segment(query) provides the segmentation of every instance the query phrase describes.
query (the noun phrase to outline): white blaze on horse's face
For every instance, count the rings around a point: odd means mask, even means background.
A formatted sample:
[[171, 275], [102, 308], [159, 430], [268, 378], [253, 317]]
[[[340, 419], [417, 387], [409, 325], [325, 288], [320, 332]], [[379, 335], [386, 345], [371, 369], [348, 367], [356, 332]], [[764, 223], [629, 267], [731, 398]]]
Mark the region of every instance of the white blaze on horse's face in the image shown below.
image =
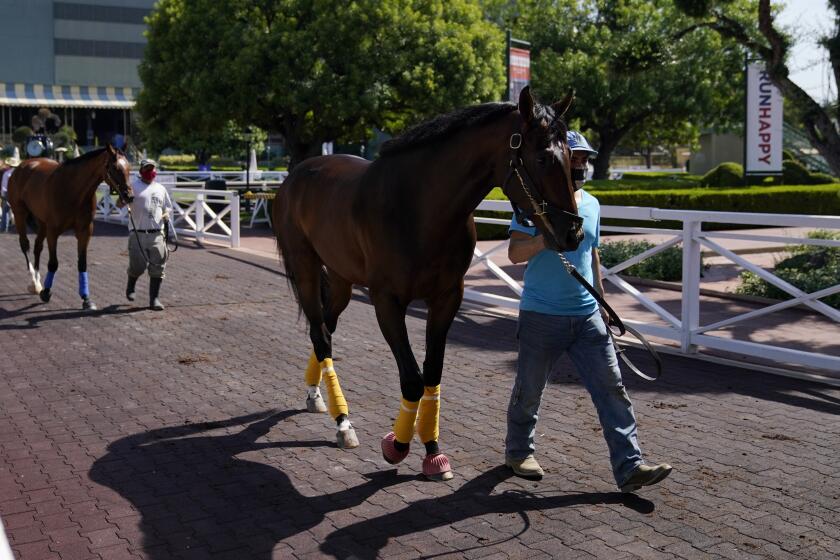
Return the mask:
[[114, 162], [113, 166], [115, 169], [114, 177], [119, 177], [122, 181], [118, 181], [116, 187], [122, 192], [129, 197], [133, 197], [133, 190], [129, 181], [130, 175], [130, 165], [127, 159], [121, 154], [119, 154]]

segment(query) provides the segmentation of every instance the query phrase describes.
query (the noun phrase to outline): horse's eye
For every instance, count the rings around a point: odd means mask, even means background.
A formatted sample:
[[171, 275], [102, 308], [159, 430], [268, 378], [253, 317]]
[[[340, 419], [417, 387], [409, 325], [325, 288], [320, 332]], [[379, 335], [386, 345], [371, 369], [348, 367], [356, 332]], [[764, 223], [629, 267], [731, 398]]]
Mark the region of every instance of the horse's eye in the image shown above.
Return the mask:
[[546, 164], [547, 158], [546, 156], [542, 155], [537, 157], [537, 163], [542, 166], [543, 166]]

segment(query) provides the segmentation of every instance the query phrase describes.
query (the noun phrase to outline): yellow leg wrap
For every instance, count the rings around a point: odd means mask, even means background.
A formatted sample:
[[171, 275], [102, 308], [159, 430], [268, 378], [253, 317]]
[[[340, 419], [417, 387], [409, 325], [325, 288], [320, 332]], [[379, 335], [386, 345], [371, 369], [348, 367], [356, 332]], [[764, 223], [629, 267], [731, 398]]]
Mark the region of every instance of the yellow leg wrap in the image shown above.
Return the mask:
[[314, 352], [312, 352], [310, 356], [305, 375], [305, 381], [307, 386], [319, 386], [321, 381], [321, 370], [318, 361]]
[[349, 415], [349, 409], [339, 384], [337, 376], [333, 367], [333, 363], [331, 358], [327, 358], [320, 363], [320, 371], [324, 378], [326, 388], [328, 395], [328, 406], [330, 415], [335, 418], [342, 414]]
[[409, 443], [413, 437], [414, 433], [415, 422], [418, 410], [418, 402], [411, 402], [401, 398], [401, 405], [400, 410], [394, 425], [394, 433], [398, 442], [403, 443]]
[[440, 385], [433, 387], [425, 387], [424, 391], [424, 395], [421, 399], [419, 406], [419, 414], [417, 424], [417, 433], [421, 441], [425, 443], [438, 440], [439, 434], [440, 389]]

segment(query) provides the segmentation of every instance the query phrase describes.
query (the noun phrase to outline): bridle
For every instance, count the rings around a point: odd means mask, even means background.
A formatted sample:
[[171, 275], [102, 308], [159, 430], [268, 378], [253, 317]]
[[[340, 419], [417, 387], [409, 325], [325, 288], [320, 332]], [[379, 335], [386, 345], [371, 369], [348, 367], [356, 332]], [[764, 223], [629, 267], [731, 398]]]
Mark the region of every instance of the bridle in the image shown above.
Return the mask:
[[[606, 328], [617, 355], [636, 374], [646, 380], [651, 381], [658, 379], [661, 374], [662, 364], [660, 357], [643, 335], [634, 329], [625, 325], [619, 316], [598, 291], [586, 280], [559, 249], [556, 253], [567, 272], [585, 288], [595, 299], [601, 308], [605, 310], [609, 317]], [[526, 226], [529, 219], [515, 203], [509, 193], [509, 184], [516, 176], [533, 212], [529, 215], [540, 218], [547, 233], [554, 238], [554, 247], [560, 247], [556, 230], [566, 227], [565, 231], [578, 230], [582, 227], [583, 219], [578, 215], [556, 208], [542, 195], [529, 174], [521, 156], [522, 133], [513, 133], [508, 144], [511, 151], [510, 169], [502, 187], [512, 206], [516, 221]], [[638, 339], [654, 360], [657, 376], [648, 376], [633, 364], [616, 342], [616, 337], [620, 337], [628, 333]]]
[[105, 171], [104, 180], [111, 190], [111, 191], [116, 193], [121, 201], [125, 203], [129, 203], [128, 189], [126, 187], [125, 192], [119, 187], [119, 183], [112, 174], [116, 171], [116, 165], [109, 159], [105, 166]]
[[[509, 138], [510, 157], [508, 174], [502, 186], [503, 191], [510, 201], [518, 223], [525, 223], [529, 216], [536, 216], [541, 220], [545, 229], [555, 240], [556, 246], [560, 246], [557, 230], [560, 229], [566, 232], [573, 231], [579, 231], [582, 226], [582, 218], [576, 214], [558, 208], [549, 202], [541, 193], [528, 172], [521, 154], [523, 139], [522, 133], [513, 133]], [[509, 186], [514, 177], [516, 177], [529, 203], [531, 212], [528, 216], [523, 215], [522, 211], [514, 202], [509, 193]]]

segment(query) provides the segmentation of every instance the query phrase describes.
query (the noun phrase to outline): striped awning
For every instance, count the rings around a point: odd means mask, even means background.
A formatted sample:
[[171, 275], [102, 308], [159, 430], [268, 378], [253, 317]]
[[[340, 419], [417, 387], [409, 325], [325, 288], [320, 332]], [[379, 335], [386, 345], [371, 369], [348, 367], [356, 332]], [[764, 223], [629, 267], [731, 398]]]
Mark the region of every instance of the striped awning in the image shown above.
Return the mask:
[[87, 108], [118, 108], [129, 109], [134, 107], [137, 89], [126, 87], [82, 86], [46, 85], [38, 84], [9, 83], [0, 83], [0, 106], [74, 107]]

